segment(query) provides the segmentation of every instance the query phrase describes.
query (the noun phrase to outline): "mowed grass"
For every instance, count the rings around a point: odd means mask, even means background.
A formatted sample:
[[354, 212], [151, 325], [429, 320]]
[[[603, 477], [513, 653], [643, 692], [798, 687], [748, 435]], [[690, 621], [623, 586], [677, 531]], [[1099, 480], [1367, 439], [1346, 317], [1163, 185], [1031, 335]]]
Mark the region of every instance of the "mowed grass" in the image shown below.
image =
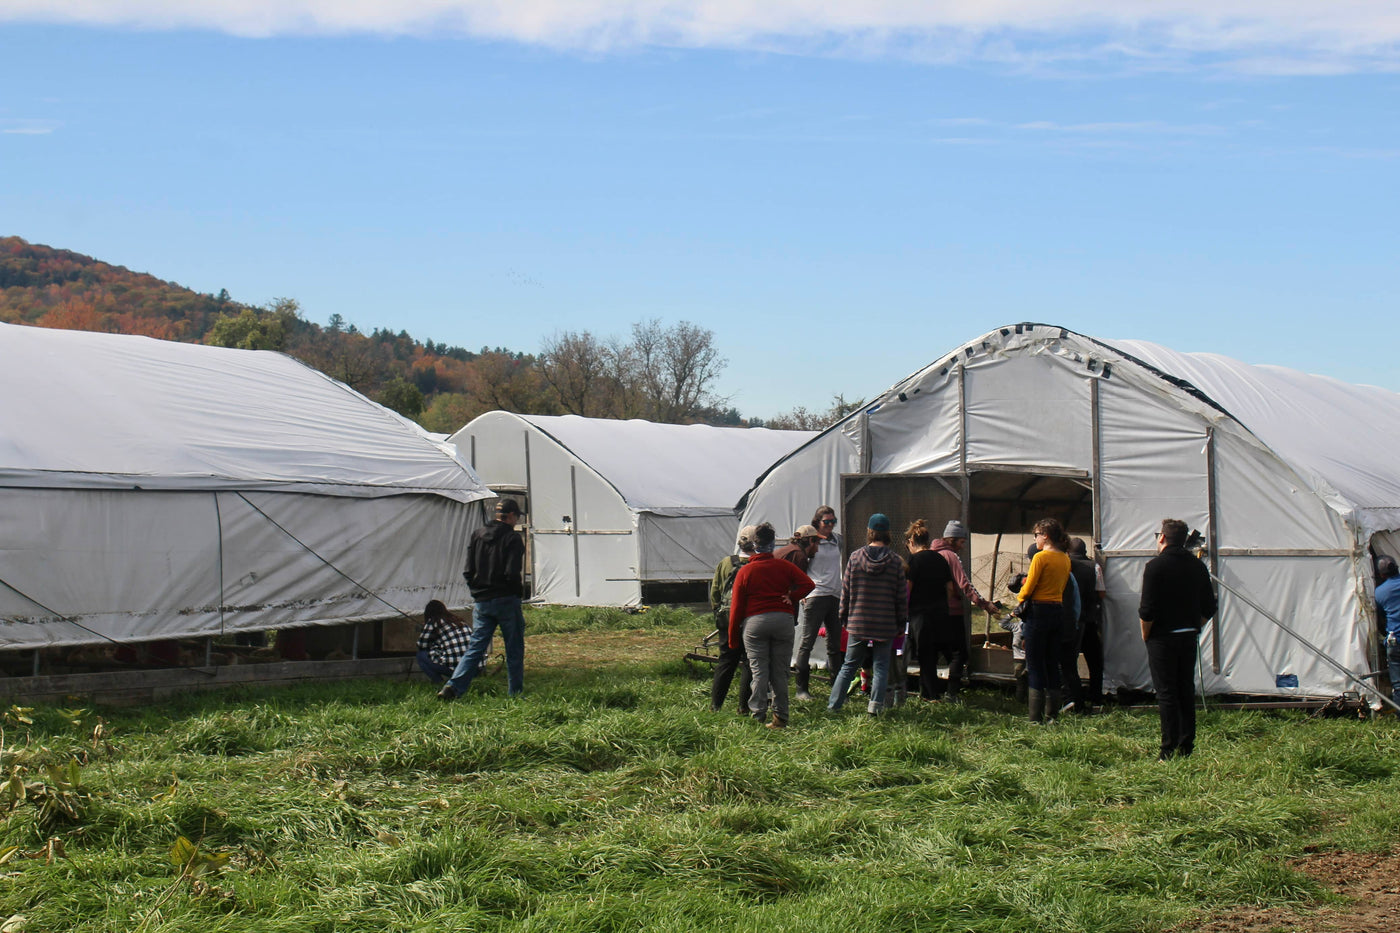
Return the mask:
[[[870, 722], [857, 704], [832, 717], [818, 704], [795, 704], [791, 728], [777, 732], [708, 707], [708, 671], [680, 660], [708, 629], [707, 617], [655, 611], [638, 616], [531, 613], [525, 697], [508, 700], [502, 673], [484, 678], [457, 703], [440, 703], [427, 684], [374, 681], [188, 697], [140, 710], [33, 711], [33, 724], [5, 723], [5, 775], [18, 766], [34, 788], [50, 763], [82, 762], [74, 816], [43, 805], [45, 792], [29, 793], [4, 820], [1, 844], [19, 847], [0, 868], [0, 919], [23, 914], [27, 931], [497, 931], [717, 930], [1136, 931], [1165, 929], [1195, 913], [1232, 905], [1314, 901], [1322, 894], [1286, 863], [1310, 845], [1385, 851], [1400, 825], [1400, 730], [1393, 721], [1313, 720], [1301, 714], [1212, 711], [1202, 717], [1200, 750], [1192, 760], [1157, 763], [1155, 714], [1125, 711], [1035, 728], [999, 692], [973, 691], [966, 706], [911, 704]], [[181, 835], [200, 846], [189, 877], [169, 857]]]

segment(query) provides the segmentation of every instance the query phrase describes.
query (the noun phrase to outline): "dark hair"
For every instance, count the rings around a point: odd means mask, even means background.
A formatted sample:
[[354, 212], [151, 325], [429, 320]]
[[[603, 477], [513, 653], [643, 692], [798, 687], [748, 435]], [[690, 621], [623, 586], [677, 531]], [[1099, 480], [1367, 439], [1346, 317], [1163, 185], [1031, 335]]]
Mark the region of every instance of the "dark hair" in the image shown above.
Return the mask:
[[931, 542], [931, 534], [924, 519], [917, 519], [908, 526], [905, 535], [906, 540], [927, 548]]
[[1075, 556], [1087, 557], [1087, 546], [1085, 541], [1079, 537], [1073, 537], [1069, 539], [1069, 553]]
[[499, 500], [496, 506], [496, 511], [505, 514], [521, 514], [520, 508], [518, 502], [513, 498], [504, 498]]
[[1183, 521], [1176, 519], [1168, 518], [1163, 520], [1160, 533], [1165, 539], [1166, 544], [1170, 546], [1184, 546], [1187, 540], [1189, 532], [1188, 525]]
[[888, 529], [881, 530], [871, 529], [867, 528], [867, 544], [881, 543], [887, 545], [891, 543], [891, 537]]
[[754, 535], [754, 541], [755, 547], [759, 550], [771, 550], [776, 540], [776, 533], [772, 525], [767, 522], [763, 522], [756, 527]]
[[821, 505], [815, 510], [811, 524], [819, 528], [821, 516], [829, 514], [835, 519], [836, 515], [835, 509], [828, 505]]
[[425, 621], [440, 620], [446, 617], [447, 611], [445, 604], [439, 600], [435, 599], [430, 601], [426, 604], [423, 614]]
[[1046, 518], [1038, 521], [1034, 527], [1034, 532], [1044, 534], [1049, 542], [1058, 550], [1065, 551], [1068, 546], [1068, 538], [1060, 522], [1053, 518]]

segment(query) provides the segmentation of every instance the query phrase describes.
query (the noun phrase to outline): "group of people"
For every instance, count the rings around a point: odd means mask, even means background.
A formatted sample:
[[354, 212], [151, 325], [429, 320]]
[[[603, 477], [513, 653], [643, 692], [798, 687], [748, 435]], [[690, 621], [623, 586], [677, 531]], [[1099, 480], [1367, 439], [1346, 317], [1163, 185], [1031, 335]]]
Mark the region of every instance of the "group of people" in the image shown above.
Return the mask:
[[[867, 521], [865, 545], [853, 551], [843, 568], [835, 510], [825, 505], [779, 549], [770, 523], [746, 527], [739, 533], [737, 552], [721, 561], [712, 580], [710, 599], [722, 645], [711, 688], [711, 709], [722, 710], [736, 672], [740, 676], [739, 713], [764, 721], [769, 728], [785, 728], [789, 719], [788, 670], [794, 666], [798, 701], [811, 701], [811, 655], [818, 637], [825, 636], [828, 670], [835, 673], [826, 706], [839, 710], [857, 677], [865, 670], [869, 678], [868, 714], [877, 715], [907, 687], [906, 647], [918, 646], [920, 695], [926, 700], [957, 700], [967, 659], [963, 598], [990, 612], [996, 607], [973, 587], [959, 557], [969, 535], [959, 521], [948, 522], [941, 539], [933, 539], [925, 521], [919, 519], [906, 530], [907, 562], [894, 550], [889, 518], [878, 512]], [[939, 657], [949, 661], [949, 678], [939, 676]]]
[[[864, 545], [852, 551], [843, 568], [835, 509], [823, 506], [779, 548], [774, 527], [766, 522], [740, 530], [736, 553], [721, 560], [712, 580], [710, 600], [723, 641], [711, 688], [711, 708], [722, 710], [736, 672], [740, 676], [739, 711], [779, 730], [790, 721], [789, 671], [795, 661], [798, 701], [811, 701], [811, 655], [818, 637], [825, 635], [828, 671], [835, 672], [826, 705], [832, 712], [841, 708], [858, 676], [869, 674], [867, 713], [877, 717], [891, 702], [891, 677], [898, 695], [907, 687], [907, 671], [899, 659], [913, 654], [919, 661], [919, 692], [922, 699], [957, 701], [967, 661], [965, 600], [991, 614], [1003, 608], [975, 590], [960, 559], [969, 534], [960, 521], [949, 521], [937, 540], [921, 518], [905, 530], [907, 560], [894, 551], [889, 517], [877, 512], [867, 519]], [[1034, 524], [1030, 563], [1017, 592], [1016, 640], [1024, 654], [1029, 718], [1036, 723], [1056, 718], [1069, 687], [1071, 705], [1087, 707], [1077, 667], [1080, 650], [1098, 653], [1097, 685], [1091, 676], [1090, 695], [1101, 689], [1101, 642], [1097, 642], [1096, 609], [1105, 593], [1102, 574], [1081, 539], [1070, 539], [1059, 521], [1049, 517]], [[503, 497], [496, 506], [494, 520], [472, 534], [464, 574], [475, 602], [474, 623], [465, 622], [436, 600], [428, 604], [419, 645], [419, 664], [433, 681], [445, 680], [437, 696], [449, 701], [463, 694], [484, 666], [497, 629], [505, 645], [508, 693], [517, 697], [523, 690], [524, 619], [522, 611], [524, 544], [515, 528], [521, 513], [516, 500]], [[1158, 554], [1145, 567], [1138, 613], [1161, 717], [1161, 758], [1191, 755], [1195, 738], [1194, 687], [1199, 633], [1218, 607], [1206, 566], [1186, 548], [1188, 528], [1181, 520], [1165, 519], [1157, 536]], [[1393, 667], [1400, 664], [1400, 620], [1388, 638]], [[1400, 619], [1400, 574], [1392, 560], [1383, 568], [1393, 584]], [[938, 674], [941, 659], [950, 667], [947, 679]]]
[[[868, 519], [864, 547], [853, 549], [843, 569], [834, 509], [823, 505], [783, 548], [776, 548], [776, 533], [768, 522], [740, 530], [737, 553], [722, 560], [711, 583], [711, 604], [723, 642], [711, 689], [711, 709], [722, 710], [736, 672], [740, 675], [739, 712], [781, 730], [789, 721], [788, 674], [796, 645], [797, 699], [811, 700], [810, 655], [819, 634], [826, 637], [829, 671], [835, 672], [826, 708], [840, 710], [858, 675], [869, 674], [868, 715], [878, 716], [895, 694], [907, 686], [907, 674], [899, 659], [913, 654], [919, 661], [919, 695], [926, 700], [957, 700], [967, 662], [967, 629], [963, 613], [964, 599], [991, 614], [1003, 607], [981, 596], [969, 580], [960, 558], [968, 536], [960, 521], [949, 521], [940, 539], [933, 539], [925, 520], [916, 520], [905, 532], [907, 560], [893, 551], [889, 517], [877, 512]], [[1047, 518], [1035, 523], [1029, 565], [1016, 591], [1015, 643], [1023, 657], [1029, 720], [1039, 723], [1054, 719], [1062, 709], [1089, 710], [1102, 691], [1102, 639], [1097, 616], [1105, 593], [1102, 572], [1082, 539], [1069, 537], [1058, 519]], [[1200, 631], [1218, 607], [1206, 566], [1185, 548], [1189, 529], [1181, 520], [1165, 519], [1156, 537], [1158, 554], [1145, 567], [1139, 610], [1140, 625], [1159, 706], [1162, 759], [1191, 755], [1195, 740], [1194, 684]], [[1091, 678], [1087, 693], [1077, 671], [1081, 650], [1089, 659]], [[940, 677], [939, 661], [948, 662], [948, 678]], [[1395, 653], [1400, 664], [1400, 629]]]

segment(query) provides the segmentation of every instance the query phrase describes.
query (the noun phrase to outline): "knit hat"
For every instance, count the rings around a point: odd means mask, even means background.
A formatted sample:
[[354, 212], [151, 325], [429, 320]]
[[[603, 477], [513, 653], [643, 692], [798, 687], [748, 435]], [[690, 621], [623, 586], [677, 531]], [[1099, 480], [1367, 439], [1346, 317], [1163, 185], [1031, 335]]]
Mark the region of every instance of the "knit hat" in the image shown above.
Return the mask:
[[945, 527], [942, 537], [946, 539], [957, 538], [968, 538], [968, 532], [959, 520], [950, 520]]
[[870, 516], [867, 526], [869, 530], [880, 532], [888, 532], [890, 529], [890, 520], [885, 514], [876, 512]]

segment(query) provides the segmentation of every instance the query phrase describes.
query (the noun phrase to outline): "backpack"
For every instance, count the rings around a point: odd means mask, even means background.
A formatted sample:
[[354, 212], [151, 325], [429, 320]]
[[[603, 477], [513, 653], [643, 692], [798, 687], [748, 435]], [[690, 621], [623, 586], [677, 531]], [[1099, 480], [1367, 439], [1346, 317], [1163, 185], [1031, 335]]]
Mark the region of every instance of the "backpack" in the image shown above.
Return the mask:
[[715, 612], [718, 627], [727, 629], [732, 601], [732, 590], [741, 562], [737, 555], [731, 555], [727, 558], [730, 562], [731, 572], [723, 583], [719, 608]]

